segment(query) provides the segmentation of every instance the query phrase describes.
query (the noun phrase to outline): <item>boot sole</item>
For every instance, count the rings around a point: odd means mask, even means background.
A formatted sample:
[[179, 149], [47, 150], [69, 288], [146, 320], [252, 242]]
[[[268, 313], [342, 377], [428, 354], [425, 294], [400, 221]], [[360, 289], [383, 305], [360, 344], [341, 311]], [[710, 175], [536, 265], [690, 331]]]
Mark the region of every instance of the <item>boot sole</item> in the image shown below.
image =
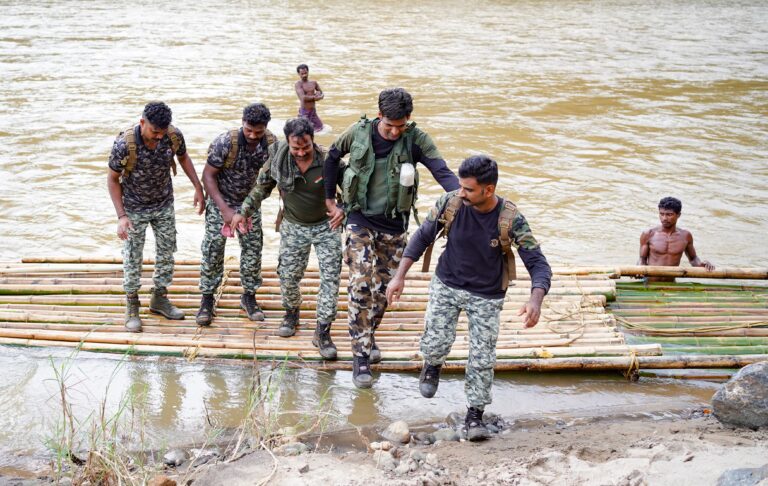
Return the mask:
[[332, 361], [337, 359], [337, 351], [335, 347], [334, 346], [332, 355], [328, 353], [324, 354], [322, 348], [321, 349], [319, 345], [314, 339], [311, 344], [318, 349], [319, 353], [323, 359], [327, 360]]
[[184, 314], [180, 317], [174, 317], [160, 310], [156, 309], [154, 309], [150, 307], [149, 309], [150, 313], [161, 315], [167, 319], [172, 320], [184, 320], [186, 316]]
[[246, 314], [249, 320], [254, 321], [263, 321], [265, 320], [265, 316], [263, 312], [260, 313], [253, 317], [249, 314], [248, 313], [246, 308], [241, 304], [240, 309], [244, 311]]
[[291, 330], [290, 333], [287, 331], [283, 331], [282, 328], [279, 328], [277, 333], [279, 337], [283, 337], [286, 338], [294, 336], [296, 331], [295, 330]]
[[424, 384], [420, 384], [420, 385], [419, 389], [422, 396], [426, 398], [431, 398], [435, 396], [438, 387], [434, 387], [434, 389], [425, 389]]
[[358, 380], [357, 378], [353, 377], [353, 381], [354, 385], [358, 388], [365, 389], [371, 388], [373, 383], [373, 380], [363, 382]]

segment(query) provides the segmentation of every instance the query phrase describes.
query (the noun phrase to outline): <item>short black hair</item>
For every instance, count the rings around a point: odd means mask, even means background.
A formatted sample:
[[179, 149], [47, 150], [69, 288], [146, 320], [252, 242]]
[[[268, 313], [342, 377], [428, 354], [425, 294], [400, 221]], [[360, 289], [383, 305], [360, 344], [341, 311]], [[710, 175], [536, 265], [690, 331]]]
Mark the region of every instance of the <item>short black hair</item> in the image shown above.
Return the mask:
[[299, 64], [296, 69], [297, 73], [302, 69], [306, 69], [308, 71], [310, 70], [306, 64]]
[[658, 207], [659, 209], [670, 210], [674, 212], [679, 215], [682, 209], [682, 203], [679, 199], [672, 197], [663, 197], [659, 202]]
[[410, 116], [413, 110], [413, 103], [411, 95], [402, 88], [393, 88], [384, 90], [380, 94], [378, 100], [378, 106], [379, 110], [383, 116], [391, 120], [398, 120]]
[[242, 120], [251, 125], [267, 125], [271, 119], [271, 114], [268, 108], [263, 103], [254, 103], [244, 107]]
[[484, 155], [476, 155], [468, 158], [463, 161], [459, 168], [459, 178], [465, 178], [474, 177], [479, 184], [487, 185], [491, 184], [496, 186], [498, 179], [498, 170], [497, 163], [492, 159]]
[[163, 101], [153, 101], [146, 104], [142, 114], [142, 118], [150, 123], [154, 126], [160, 129], [167, 129], [172, 120], [172, 111]]
[[302, 137], [305, 135], [309, 135], [311, 139], [314, 139], [314, 128], [311, 122], [307, 118], [301, 117], [290, 119], [285, 123], [283, 131], [288, 142], [290, 136], [297, 137]]

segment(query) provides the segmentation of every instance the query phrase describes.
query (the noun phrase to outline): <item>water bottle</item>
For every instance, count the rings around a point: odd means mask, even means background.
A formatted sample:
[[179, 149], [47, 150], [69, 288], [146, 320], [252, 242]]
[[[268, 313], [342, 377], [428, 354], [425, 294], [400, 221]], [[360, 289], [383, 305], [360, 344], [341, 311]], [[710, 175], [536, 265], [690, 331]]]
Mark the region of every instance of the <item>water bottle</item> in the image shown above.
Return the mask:
[[406, 187], [410, 187], [414, 185], [415, 175], [415, 168], [413, 164], [409, 163], [403, 163], [400, 167], [400, 172], [399, 181], [400, 185]]

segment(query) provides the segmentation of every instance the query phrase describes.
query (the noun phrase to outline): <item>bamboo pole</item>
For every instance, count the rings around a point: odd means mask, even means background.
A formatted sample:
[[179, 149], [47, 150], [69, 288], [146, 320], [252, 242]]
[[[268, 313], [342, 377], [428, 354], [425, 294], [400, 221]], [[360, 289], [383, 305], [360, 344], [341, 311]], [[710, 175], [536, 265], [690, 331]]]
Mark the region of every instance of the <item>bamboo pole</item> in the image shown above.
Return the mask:
[[624, 266], [618, 268], [618, 273], [622, 276], [663, 277], [709, 278], [724, 279], [755, 279], [764, 280], [768, 279], [768, 268], [720, 268], [710, 271], [702, 267], [675, 267], [653, 266]]

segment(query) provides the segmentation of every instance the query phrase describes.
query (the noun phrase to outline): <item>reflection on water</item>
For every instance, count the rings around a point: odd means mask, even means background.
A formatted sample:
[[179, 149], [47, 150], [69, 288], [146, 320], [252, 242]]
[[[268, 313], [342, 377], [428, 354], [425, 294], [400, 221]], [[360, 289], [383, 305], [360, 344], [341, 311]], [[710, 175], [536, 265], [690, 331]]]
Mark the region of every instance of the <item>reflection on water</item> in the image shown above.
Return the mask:
[[[216, 430], [236, 428], [243, 420], [253, 379], [252, 367], [247, 364], [226, 364], [198, 361], [190, 363], [180, 359], [126, 359], [121, 356], [83, 352], [72, 356], [68, 351], [0, 347], [0, 410], [0, 467], [13, 466], [23, 452], [38, 456], [45, 455], [44, 441], [53, 436], [54, 427], [61, 417], [60, 395], [55, 372], [66, 368], [68, 395], [76, 417], [84, 423], [105, 402], [108, 416], [114, 415], [124, 397], [131, 395], [147, 399], [130, 401], [135, 407], [146, 402], [145, 447], [151, 448], [202, 443]], [[272, 379], [276, 403], [287, 413], [281, 421], [286, 426], [321, 411], [327, 414], [329, 428], [342, 428], [349, 425], [382, 428], [392, 421], [406, 419], [411, 425], [439, 421], [454, 411], [462, 412], [465, 407], [463, 374], [447, 374], [443, 376], [437, 396], [431, 399], [420, 397], [417, 374], [380, 374], [372, 390], [358, 390], [351, 384], [351, 372], [320, 372], [305, 368], [270, 374], [264, 369], [260, 376], [263, 384]], [[560, 414], [583, 416], [606, 415], [621, 412], [651, 412], [699, 405], [709, 401], [717, 385], [710, 382], [651, 379], [632, 384], [627, 382], [618, 374], [589, 375], [567, 374], [504, 373], [497, 376], [493, 390], [494, 402], [488, 409], [509, 418], [544, 417]]]
[[[105, 0], [30, 3], [16, 0], [3, 2], [0, 33], [0, 259], [16, 259], [23, 255], [119, 256], [114, 217], [105, 184], [106, 161], [115, 133], [137, 118], [146, 100], [160, 97], [173, 108], [175, 120], [186, 136], [191, 156], [201, 172], [208, 144], [215, 136], [238, 121], [243, 104], [259, 99], [272, 109], [275, 130], [298, 109], [293, 87], [296, 65], [305, 61], [327, 95], [317, 106], [321, 117], [336, 129], [317, 138], [326, 145], [363, 112], [374, 116], [379, 89], [402, 85], [415, 95], [414, 119], [431, 134], [453, 169], [468, 155], [486, 151], [502, 163], [501, 191], [518, 201], [553, 262], [634, 264], [640, 230], [657, 222], [655, 205], [662, 196], [676, 195], [685, 202], [681, 226], [694, 230], [699, 254], [721, 265], [768, 265], [761, 241], [767, 232], [768, 174], [768, 4], [760, 1], [658, 2], [589, 1], [387, 2], [360, 7], [350, 0], [330, 0], [307, 16], [286, 5], [260, 1], [168, 4], [138, 0], [129, 8]], [[192, 190], [182, 175], [175, 180], [180, 238], [179, 258], [198, 258], [204, 222], [191, 209]], [[420, 205], [425, 210], [438, 194], [438, 186], [426, 176]], [[277, 253], [277, 234], [266, 230], [266, 263]], [[277, 200], [265, 204], [265, 222], [275, 217]]]

